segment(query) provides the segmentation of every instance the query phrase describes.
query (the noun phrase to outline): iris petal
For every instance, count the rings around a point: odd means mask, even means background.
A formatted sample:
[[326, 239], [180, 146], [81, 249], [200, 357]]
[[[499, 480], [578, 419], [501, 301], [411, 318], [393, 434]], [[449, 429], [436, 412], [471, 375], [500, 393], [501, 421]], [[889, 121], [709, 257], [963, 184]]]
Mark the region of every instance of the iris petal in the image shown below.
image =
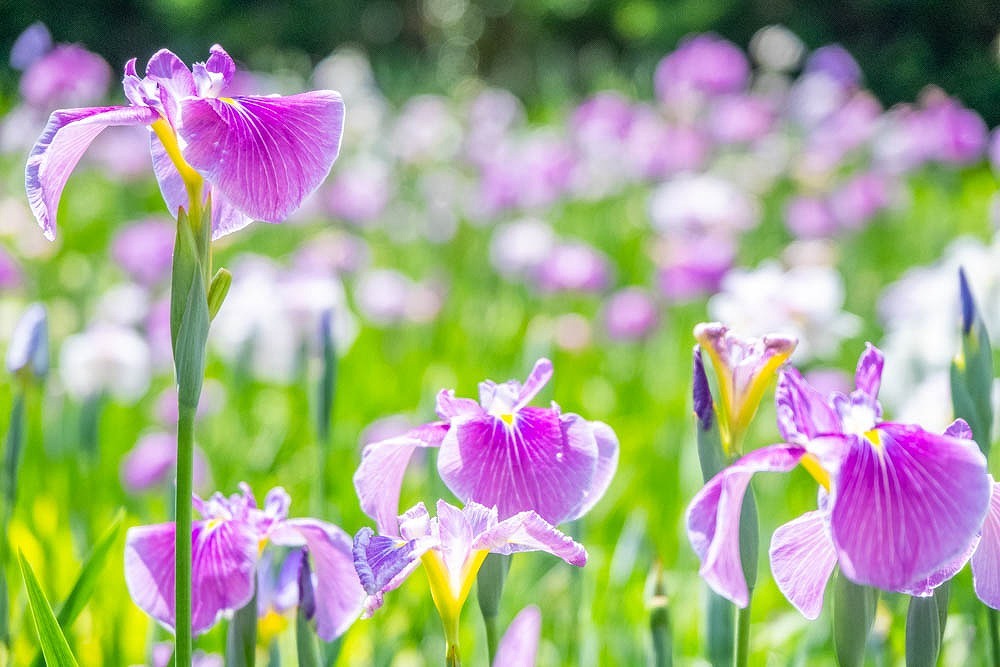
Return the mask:
[[689, 540], [702, 563], [700, 573], [713, 590], [743, 608], [748, 604], [748, 591], [741, 560], [739, 541], [739, 520], [744, 496], [753, 474], [760, 472], [786, 472], [795, 467], [805, 453], [804, 448], [794, 445], [778, 444], [760, 448], [747, 454], [713, 477], [696, 495], [687, 509], [686, 521]]
[[[588, 422], [598, 446], [598, 456], [593, 478], [589, 486], [585, 491], [583, 502], [567, 520], [574, 520], [589, 512], [605, 493], [611, 482], [617, 469], [619, 457], [619, 440], [611, 427], [601, 421]], [[568, 431], [567, 422], [571, 420], [587, 423], [583, 418], [573, 414], [563, 415], [564, 432]]]
[[438, 469], [447, 486], [464, 502], [475, 501], [484, 505], [497, 507], [502, 519], [531, 508], [552, 524], [561, 523], [581, 506], [594, 476], [596, 463], [599, 455], [597, 442], [592, 430], [583, 420], [570, 420], [564, 432], [564, 424], [557, 410], [527, 407], [515, 414], [510, 425], [502, 418], [489, 415], [454, 420], [442, 443], [438, 461]]
[[820, 434], [837, 433], [841, 431], [840, 419], [820, 393], [805, 381], [796, 368], [789, 368], [781, 373], [775, 391], [775, 400], [779, 432], [786, 441], [803, 444]]
[[345, 108], [339, 94], [332, 91], [315, 91], [286, 97], [249, 96], [232, 99], [185, 98], [180, 104], [183, 122], [177, 131], [186, 144], [182, 150], [185, 160], [212, 183], [214, 191], [219, 191], [239, 209], [252, 218], [269, 222], [280, 222], [299, 207], [303, 200], [317, 188], [326, 176], [338, 154]]
[[46, 238], [55, 239], [56, 217], [59, 200], [69, 176], [92, 141], [107, 127], [114, 126], [147, 125], [155, 121], [159, 116], [154, 110], [142, 107], [98, 107], [92, 108], [61, 110], [52, 113], [45, 128], [33, 147], [27, 160], [25, 172], [25, 184], [30, 207], [41, 227]]
[[866, 343], [866, 349], [860, 358], [857, 366], [855, 378], [857, 389], [865, 394], [873, 401], [877, 399], [884, 362], [884, 356], [881, 351], [870, 343]]
[[[253, 597], [258, 546], [257, 537], [244, 523], [233, 521], [196, 521], [192, 529], [192, 625], [194, 632], [201, 633], [212, 627], [223, 612], [239, 609]], [[175, 612], [174, 582], [175, 524], [169, 523], [131, 528], [126, 536], [125, 573], [127, 586], [136, 604], [152, 617], [169, 627], [173, 627]]]
[[296, 530], [304, 537], [311, 560], [314, 577], [315, 618], [317, 635], [325, 641], [331, 641], [345, 632], [361, 613], [365, 596], [354, 563], [353, 542], [349, 535], [336, 526], [313, 519], [291, 519], [284, 524]]
[[471, 550], [475, 551], [484, 550], [496, 553], [507, 554], [529, 551], [544, 551], [552, 554], [573, 565], [581, 567], [585, 565], [587, 558], [587, 553], [584, 547], [554, 527], [533, 511], [525, 511], [517, 514], [494, 525], [476, 536], [471, 545]]
[[354, 485], [363, 511], [375, 520], [380, 534], [393, 535], [398, 533], [397, 517], [399, 510], [399, 498], [405, 471], [416, 449], [431, 446], [423, 440], [405, 435], [369, 444], [364, 448], [360, 464], [353, 477]]
[[811, 511], [777, 528], [773, 534], [769, 553], [773, 576], [779, 588], [789, 601], [809, 620], [817, 619], [822, 609], [825, 588], [837, 561], [836, 553], [823, 513], [819, 511]]
[[995, 609], [1000, 609], [1000, 483], [993, 482], [989, 510], [982, 527], [982, 537], [975, 553], [972, 557], [971, 565], [976, 595], [986, 604]]
[[361, 529], [354, 539], [353, 548], [354, 564], [363, 589], [371, 596], [378, 596], [399, 586], [420, 563], [420, 558], [434, 543], [429, 541], [418, 539], [407, 541], [376, 534], [368, 527]]
[[876, 430], [879, 445], [862, 438], [851, 438], [853, 445], [846, 454], [834, 481], [834, 496], [831, 512], [831, 529], [842, 570], [853, 582], [897, 592], [943, 567], [967, 549], [976, 536], [989, 504], [990, 487], [984, 458], [973, 442], [929, 433], [915, 426], [881, 423]]
[[493, 663], [493, 667], [535, 667], [541, 626], [541, 614], [538, 607], [532, 605], [522, 609], [512, 621], [498, 644]]

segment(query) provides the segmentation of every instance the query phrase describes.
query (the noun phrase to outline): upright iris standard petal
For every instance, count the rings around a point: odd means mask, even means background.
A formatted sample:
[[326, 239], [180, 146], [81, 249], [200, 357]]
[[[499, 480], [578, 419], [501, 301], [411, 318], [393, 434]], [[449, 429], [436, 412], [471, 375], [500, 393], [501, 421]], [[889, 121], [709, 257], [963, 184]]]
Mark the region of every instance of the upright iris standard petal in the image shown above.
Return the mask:
[[982, 601], [993, 609], [1000, 609], [1000, 484], [990, 478], [992, 490], [989, 509], [982, 527], [982, 537], [971, 561], [975, 592]]
[[30, 207], [41, 227], [46, 238], [55, 239], [56, 217], [59, 200], [69, 176], [92, 141], [108, 126], [149, 125], [160, 116], [151, 109], [143, 107], [98, 107], [96, 108], [73, 109], [54, 112], [29, 154], [25, 171], [25, 185]]
[[884, 356], [879, 349], [867, 342], [865, 351], [860, 358], [857, 367], [855, 377], [857, 390], [867, 395], [874, 401], [877, 397], [881, 382], [881, 377], [884, 364]]
[[797, 369], [789, 368], [781, 373], [775, 391], [776, 412], [779, 431], [786, 441], [800, 444], [804, 444], [820, 435], [841, 432], [840, 418], [819, 392], [806, 382]]
[[822, 610], [825, 587], [837, 562], [837, 555], [823, 513], [819, 511], [810, 511], [776, 529], [772, 537], [769, 553], [772, 573], [779, 588], [788, 600], [809, 620], [815, 620]]
[[688, 536], [694, 550], [701, 561], [700, 574], [716, 592], [744, 608], [748, 603], [749, 594], [742, 564], [739, 541], [739, 520], [744, 496], [753, 475], [758, 472], [787, 472], [796, 466], [806, 452], [801, 446], [780, 444], [764, 447], [750, 452], [712, 478], [696, 495], [687, 509], [686, 520]]
[[343, 634], [358, 617], [361, 612], [365, 595], [354, 567], [353, 546], [350, 536], [336, 526], [312, 519], [292, 519], [285, 522], [286, 526], [300, 533], [305, 540], [308, 553], [311, 559], [314, 576], [315, 618], [317, 635], [325, 641], [331, 641]]
[[400, 492], [405, 471], [415, 451], [419, 448], [433, 446], [423, 439], [418, 439], [408, 434], [367, 445], [363, 450], [361, 462], [353, 477], [354, 484], [363, 511], [375, 520], [380, 533], [393, 534], [396, 529]]
[[182, 150], [185, 160], [203, 175], [231, 202], [250, 217], [269, 222], [280, 222], [300, 206], [303, 200], [317, 188], [329, 172], [339, 152], [344, 116], [344, 104], [338, 93], [331, 91], [317, 91], [285, 97], [188, 98], [179, 102], [184, 124], [177, 131], [186, 144]]
[[852, 581], [889, 590], [898, 590], [930, 574], [964, 552], [976, 537], [989, 504], [991, 489], [984, 458], [974, 442], [931, 434], [916, 427], [883, 422], [874, 432], [875, 443], [855, 437], [834, 482], [835, 492], [830, 515], [832, 536], [837, 547], [842, 570]]
[[[257, 538], [246, 526], [234, 520], [195, 521], [192, 536], [192, 626], [195, 633], [204, 632], [213, 626], [222, 612], [243, 607], [253, 596], [258, 548]], [[129, 529], [126, 539], [125, 566], [126, 583], [133, 599], [141, 609], [168, 627], [173, 627], [175, 615], [174, 582], [175, 524], [168, 523]]]

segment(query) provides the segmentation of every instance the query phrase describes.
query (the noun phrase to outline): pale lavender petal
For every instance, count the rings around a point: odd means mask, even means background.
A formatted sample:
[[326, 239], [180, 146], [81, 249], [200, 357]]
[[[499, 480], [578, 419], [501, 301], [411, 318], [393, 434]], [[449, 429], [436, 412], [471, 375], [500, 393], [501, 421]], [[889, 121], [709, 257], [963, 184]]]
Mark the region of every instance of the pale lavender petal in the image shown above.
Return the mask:
[[[474, 549], [473, 544], [481, 535], [498, 524], [496, 507], [487, 508], [472, 501], [461, 510], [443, 500], [438, 500], [436, 505], [438, 534], [440, 543], [439, 550], [447, 570], [456, 575], [463, 572], [466, 563]], [[477, 549], [489, 549], [481, 546]]]
[[93, 108], [63, 110], [52, 113], [45, 128], [29, 154], [25, 170], [25, 185], [30, 206], [46, 237], [50, 240], [55, 238], [56, 216], [60, 197], [70, 174], [92, 141], [101, 131], [110, 126], [150, 124], [159, 117], [154, 110], [142, 107], [97, 107]]
[[404, 540], [375, 534], [370, 528], [365, 527], [360, 530], [354, 539], [353, 547], [354, 565], [362, 587], [372, 597], [397, 588], [420, 564], [420, 558], [432, 545], [426, 540]]
[[797, 369], [791, 367], [781, 372], [775, 391], [775, 399], [778, 427], [783, 438], [789, 442], [803, 444], [821, 434], [840, 433], [842, 429], [839, 417], [821, 394], [805, 381]]
[[911, 596], [924, 597], [932, 595], [937, 587], [957, 574], [971, 558], [979, 545], [979, 536], [976, 536], [964, 552], [960, 554], [942, 567], [922, 578], [905, 586], [900, 592]]
[[214, 240], [231, 233], [241, 230], [253, 222], [254, 218], [247, 215], [243, 212], [227, 198], [223, 192], [213, 188], [211, 192], [212, 222], [212, 239]]
[[513, 409], [515, 411], [519, 410], [527, 405], [541, 390], [549, 381], [553, 374], [553, 369], [552, 362], [545, 358], [541, 358], [536, 363], [525, 382], [522, 386], [518, 395], [518, 400]]
[[1000, 609], [1000, 483], [993, 482], [989, 510], [982, 526], [982, 536], [971, 562], [975, 591], [978, 597], [987, 605], [995, 609]]
[[954, 420], [945, 430], [944, 435], [954, 438], [966, 440], [974, 440], [971, 428], [967, 422], [963, 419], [959, 418]]
[[500, 641], [493, 662], [493, 667], [535, 667], [541, 627], [541, 614], [538, 606], [530, 605], [521, 610], [512, 621]]
[[526, 407], [514, 414], [510, 424], [492, 415], [454, 420], [442, 444], [438, 460], [438, 469], [447, 486], [464, 502], [474, 501], [487, 506], [496, 506], [502, 519], [526, 510], [533, 510], [555, 525], [567, 519], [582, 505], [592, 482], [599, 453], [596, 438], [586, 423], [570, 423], [565, 432], [558, 410]]
[[591, 429], [598, 446], [598, 456], [593, 478], [589, 486], [586, 490], [583, 502], [568, 520], [574, 520], [588, 513], [603, 496], [610, 484], [616, 472], [619, 458], [619, 442], [617, 436], [611, 427], [600, 421], [587, 422], [577, 415], [573, 414], [563, 415], [564, 432], [567, 438], [572, 437], [572, 430], [567, 428], [567, 422], [571, 420], [582, 422]]
[[396, 535], [398, 528], [396, 517], [399, 511], [399, 498], [406, 469], [416, 449], [431, 446], [422, 440], [406, 435], [367, 445], [363, 450], [361, 461], [353, 477], [354, 485], [363, 511], [375, 521], [380, 533], [388, 535]]
[[990, 501], [990, 484], [983, 455], [972, 442], [926, 432], [916, 426], [882, 423], [876, 427], [877, 444], [861, 438], [852, 438], [853, 445], [846, 454], [833, 481], [833, 499], [831, 511], [831, 530], [842, 571], [854, 582], [897, 592], [944, 567], [967, 549], [978, 533]]
[[312, 519], [294, 519], [285, 522], [287, 526], [299, 531], [305, 539], [312, 563], [316, 629], [317, 635], [325, 641], [331, 641], [345, 632], [361, 613], [365, 596], [354, 562], [353, 542], [350, 536], [337, 526]]
[[439, 417], [444, 420], [450, 420], [460, 417], [481, 415], [485, 412], [478, 402], [474, 400], [466, 398], [459, 398], [455, 396], [454, 390], [442, 390], [437, 394], [436, 411]]
[[[192, 530], [192, 628], [198, 634], [213, 627], [221, 613], [243, 607], [253, 597], [258, 546], [257, 536], [239, 521], [195, 521]], [[175, 524], [167, 523], [131, 528], [126, 535], [125, 566], [126, 584], [135, 603], [148, 614], [171, 629], [174, 623], [174, 548]]]
[[880, 350], [870, 343], [866, 343], [866, 349], [860, 358], [857, 366], [855, 378], [857, 389], [869, 396], [872, 401], [877, 399], [884, 362], [884, 356]]
[[195, 63], [192, 69], [199, 97], [218, 97], [220, 93], [224, 91], [231, 81], [236, 71], [236, 67], [234, 61], [220, 45], [216, 44], [211, 47], [209, 60], [205, 63]]
[[823, 513], [819, 511], [811, 511], [777, 528], [773, 534], [769, 553], [772, 573], [779, 588], [788, 600], [809, 620], [816, 619], [821, 614], [825, 588], [837, 561], [836, 553]]
[[[529, 551], [543, 551], [553, 554], [570, 564], [582, 567], [586, 563], [587, 553], [584, 547], [554, 527], [533, 511], [525, 511], [504, 520], [475, 537], [470, 550], [487, 550], [495, 553], [508, 554]], [[442, 519], [442, 530], [445, 523]]]
[[315, 91], [286, 97], [248, 97], [216, 99], [186, 99], [181, 102], [182, 124], [178, 132], [187, 144], [182, 151], [186, 161], [206, 176], [213, 186], [246, 215], [266, 222], [280, 222], [298, 208], [307, 195], [313, 192], [326, 177], [339, 151], [345, 108], [339, 94], [331, 91]]
[[750, 452], [716, 475], [698, 492], [687, 509], [686, 522], [689, 540], [702, 563], [699, 573], [714, 591], [741, 607], [748, 605], [748, 591], [741, 560], [739, 542], [739, 520], [744, 496], [753, 474], [760, 472], [785, 472], [794, 468], [805, 453], [804, 447], [777, 443]]
[[187, 189], [183, 179], [156, 134], [150, 131], [150, 150], [152, 158], [153, 169], [163, 198], [171, 215], [176, 217], [180, 207], [189, 208]]
[[146, 66], [146, 78], [158, 85], [161, 92], [159, 97], [170, 125], [175, 128], [180, 125], [178, 116], [179, 108], [179, 103], [182, 99], [196, 95], [197, 91], [192, 73], [179, 57], [167, 49], [161, 49], [152, 56]]

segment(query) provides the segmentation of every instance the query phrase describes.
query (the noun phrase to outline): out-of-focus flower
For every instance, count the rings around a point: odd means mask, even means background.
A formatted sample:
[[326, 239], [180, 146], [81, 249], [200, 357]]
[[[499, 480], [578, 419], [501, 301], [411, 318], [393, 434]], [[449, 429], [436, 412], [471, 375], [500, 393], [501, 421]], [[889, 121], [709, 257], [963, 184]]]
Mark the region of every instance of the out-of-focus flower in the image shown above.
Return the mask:
[[479, 401], [455, 397], [453, 391], [442, 390], [437, 397], [437, 412], [443, 421], [418, 427], [405, 435], [366, 446], [354, 480], [362, 508], [380, 527], [391, 526], [398, 511], [399, 495], [405, 469], [416, 448], [440, 447], [437, 463], [441, 477], [459, 500], [497, 506], [501, 520], [531, 509], [553, 525], [582, 516], [600, 499], [610, 483], [618, 463], [618, 440], [611, 427], [599, 421], [588, 421], [573, 413], [563, 414], [556, 404], [544, 409], [527, 405], [552, 377], [551, 361], [540, 359], [524, 384], [513, 380], [500, 384], [487, 380], [479, 384]]
[[391, 148], [403, 163], [412, 164], [425, 164], [431, 162], [445, 162], [454, 158], [458, 153], [461, 143], [461, 126], [445, 98], [431, 95], [422, 95], [411, 98], [399, 113], [392, 134]]
[[828, 200], [830, 208], [839, 226], [843, 229], [860, 229], [879, 213], [889, 208], [893, 200], [893, 184], [889, 178], [876, 172], [868, 172], [855, 175], [831, 193]]
[[61, 347], [59, 371], [66, 390], [76, 399], [83, 400], [107, 393], [124, 402], [133, 402], [141, 398], [148, 388], [151, 375], [150, 349], [144, 339], [131, 328], [110, 323], [98, 322], [83, 332], [66, 338]]
[[881, 353], [870, 344], [859, 361], [856, 376], [857, 390], [848, 396], [837, 393], [825, 399], [793, 369], [782, 372], [776, 393], [778, 425], [785, 442], [752, 451], [715, 476], [696, 496], [686, 512], [689, 538], [702, 563], [701, 574], [716, 592], [744, 607], [749, 597], [740, 558], [739, 517], [742, 499], [753, 474], [767, 471], [786, 472], [801, 463], [821, 486], [818, 508], [776, 529], [770, 547], [772, 572], [781, 591], [808, 619], [817, 617], [822, 607], [823, 591], [836, 563], [850, 581], [891, 591], [925, 596], [962, 566], [974, 546], [991, 498], [985, 460], [964, 422], [958, 421], [942, 436], [916, 426], [880, 421], [881, 408], [877, 401], [883, 361]]
[[862, 73], [858, 64], [846, 49], [838, 44], [831, 44], [819, 48], [812, 52], [806, 62], [805, 71], [809, 74], [821, 74], [845, 87], [854, 87], [860, 84]]
[[43, 22], [37, 21], [27, 27], [16, 39], [11, 49], [9, 62], [12, 68], [19, 71], [23, 71], [49, 51], [53, 46], [51, 34]]
[[171, 221], [158, 218], [150, 218], [130, 224], [117, 231], [112, 242], [111, 252], [114, 259], [132, 279], [145, 286], [152, 286], [164, 281], [170, 272], [172, 262], [174, 241], [176, 234], [175, 224]]
[[[154, 489], [162, 489], [174, 481], [176, 462], [176, 436], [171, 433], [157, 431], [142, 436], [122, 460], [120, 475], [123, 486], [131, 493], [139, 493]], [[194, 451], [193, 476], [195, 488], [204, 488], [209, 480], [209, 475], [207, 462], [202, 452], [197, 447]]]
[[512, 222], [497, 226], [494, 232], [490, 245], [490, 259], [495, 269], [502, 275], [509, 278], [529, 276], [540, 267], [551, 254], [556, 242], [556, 236], [550, 225], [543, 221], [535, 218], [524, 218]]
[[659, 186], [651, 195], [649, 201], [649, 214], [654, 228], [666, 234], [682, 232], [695, 235], [714, 234], [730, 234], [744, 231], [757, 226], [760, 216], [759, 205], [754, 198], [741, 191], [726, 180], [711, 174], [682, 174]]
[[487, 508], [473, 501], [460, 509], [439, 499], [436, 517], [431, 518], [424, 504], [420, 503], [390, 523], [380, 526], [378, 535], [370, 528], [362, 528], [354, 538], [354, 560], [358, 575], [367, 594], [366, 609], [369, 614], [381, 607], [384, 593], [396, 589], [422, 563], [427, 574], [433, 599], [444, 624], [449, 644], [457, 644], [458, 623], [461, 610], [484, 560], [489, 553], [509, 554], [530, 551], [546, 551], [573, 565], [583, 566], [588, 558], [584, 547], [556, 529], [533, 511], [520, 512], [501, 520], [495, 507]]
[[12, 289], [20, 286], [23, 282], [23, 276], [20, 268], [15, 260], [4, 248], [0, 247], [0, 289]]
[[718, 291], [724, 277], [732, 267], [736, 253], [735, 242], [727, 236], [672, 234], [661, 241], [655, 258], [659, 267], [657, 282], [662, 293], [670, 302], [682, 302], [692, 300]]
[[434, 320], [440, 310], [443, 300], [438, 290], [431, 284], [414, 281], [397, 271], [390, 269], [375, 269], [362, 274], [356, 282], [354, 292], [355, 301], [361, 314], [369, 321], [378, 326], [385, 327], [397, 325], [405, 321], [423, 323]]
[[770, 25], [758, 30], [751, 39], [749, 47], [750, 54], [761, 67], [776, 72], [785, 72], [795, 69], [799, 64], [805, 50], [805, 46], [799, 37], [789, 29], [781, 25]]
[[[196, 411], [195, 418], [198, 420], [218, 412], [225, 400], [225, 391], [221, 383], [213, 379], [206, 379], [204, 383], [203, 388]], [[155, 409], [155, 417], [164, 426], [176, 425], [178, 418], [178, 404], [176, 387], [169, 387], [162, 392], [156, 400]]]
[[632, 287], [621, 290], [608, 298], [603, 310], [603, 320], [610, 339], [627, 341], [645, 338], [655, 330], [659, 323], [659, 309], [651, 295], [642, 288]]
[[715, 140], [723, 144], [748, 143], [761, 138], [770, 132], [776, 119], [776, 112], [766, 100], [748, 95], [729, 95], [721, 98], [713, 102], [708, 121], [709, 131]]
[[55, 237], [56, 211], [65, 182], [90, 143], [106, 127], [120, 125], [149, 126], [154, 171], [171, 215], [189, 203], [188, 185], [206, 179], [210, 186], [203, 195], [212, 197], [212, 230], [215, 237], [240, 229], [255, 219], [276, 223], [288, 217], [325, 178], [338, 154], [345, 108], [338, 93], [322, 90], [291, 96], [245, 96], [227, 97], [223, 94], [236, 73], [235, 63], [220, 46], [214, 45], [207, 63], [196, 63], [192, 72], [172, 51], [160, 50], [148, 61], [145, 78], [138, 77], [134, 58], [126, 64], [123, 85], [131, 106], [56, 110], [30, 153], [25, 170], [26, 188], [32, 210], [48, 239]]
[[981, 159], [987, 146], [989, 129], [979, 114], [972, 110], [963, 107], [958, 101], [947, 96], [944, 92], [932, 87], [920, 95], [925, 108], [921, 116], [924, 126], [924, 138], [928, 142], [929, 158], [951, 164], [967, 164]]
[[[710, 154], [710, 141], [701, 130], [690, 126], [668, 124], [654, 109], [642, 105], [633, 109], [633, 119], [629, 127], [629, 132], [624, 142], [624, 151], [628, 166], [635, 177], [646, 179], [661, 179], [671, 174], [701, 170]], [[671, 146], [670, 151], [663, 150], [663, 146]]]
[[120, 283], [109, 288], [102, 293], [95, 307], [95, 318], [99, 321], [132, 327], [141, 325], [147, 316], [150, 308], [149, 293], [144, 287], [133, 283]]
[[382, 215], [394, 194], [394, 185], [392, 171], [385, 162], [372, 159], [357, 159], [338, 173], [324, 189], [324, 198], [331, 214], [352, 224], [363, 225], [375, 221]]
[[564, 242], [556, 245], [542, 264], [536, 268], [533, 278], [539, 288], [547, 292], [571, 291], [598, 292], [607, 288], [611, 281], [611, 272], [610, 261], [604, 253], [583, 242]]
[[33, 60], [24, 70], [20, 83], [20, 92], [26, 103], [37, 109], [50, 109], [57, 106], [75, 106], [93, 103], [104, 97], [111, 79], [112, 72], [110, 66], [101, 56], [75, 44], [60, 44]]
[[756, 413], [765, 390], [781, 367], [790, 357], [798, 342], [794, 337], [774, 333], [760, 338], [744, 338], [733, 333], [725, 326], [719, 323], [701, 323], [694, 328], [694, 336], [700, 348], [708, 354], [717, 379], [720, 395], [718, 404], [719, 424], [723, 447], [727, 455], [733, 455], [741, 450], [742, 436]]
[[692, 96], [725, 94], [742, 91], [747, 85], [750, 77], [750, 68], [746, 56], [736, 45], [713, 34], [703, 34], [687, 38], [671, 53], [662, 59], [655, 70], [654, 82], [657, 98], [669, 106], [685, 105]]
[[541, 627], [541, 612], [537, 606], [529, 605], [523, 609], [515, 616], [498, 644], [496, 654], [493, 661], [493, 667], [535, 667]]
[[341, 230], [333, 230], [319, 234], [300, 246], [294, 256], [293, 265], [296, 269], [305, 273], [332, 274], [342, 276], [356, 273], [367, 266], [370, 260], [371, 252], [365, 240], [359, 236]]
[[736, 330], [756, 334], [771, 331], [783, 331], [794, 336], [800, 341], [794, 359], [802, 361], [818, 357], [822, 358], [835, 352], [842, 340], [856, 334], [860, 328], [860, 319], [842, 311], [845, 296], [843, 282], [835, 268], [824, 266], [801, 266], [785, 271], [775, 262], [765, 261], [755, 270], [734, 269], [723, 278], [721, 291], [709, 300], [708, 309], [710, 317], [725, 322]]
[[785, 208], [785, 226], [796, 236], [800, 238], [826, 238], [831, 236], [837, 231], [837, 221], [829, 204], [824, 198], [815, 196], [797, 196], [787, 202]]
[[[211, 628], [224, 613], [232, 612], [246, 605], [253, 598], [262, 551], [270, 544], [303, 552], [309, 557], [317, 636], [329, 642], [344, 633], [361, 612], [364, 594], [354, 569], [351, 538], [338, 527], [315, 519], [288, 519], [290, 498], [281, 487], [274, 488], [267, 495], [263, 509], [258, 508], [252, 492], [246, 484], [241, 484], [241, 493], [228, 498], [217, 493], [207, 500], [194, 497], [194, 507], [204, 519], [194, 522], [192, 527], [193, 631], [200, 634]], [[145, 612], [170, 629], [174, 621], [174, 563], [175, 523], [133, 527], [126, 534], [125, 578], [132, 599]]]
[[7, 371], [12, 374], [39, 380], [47, 375], [49, 367], [49, 350], [47, 317], [45, 309], [41, 304], [35, 303], [28, 307], [17, 323], [11, 337], [6, 356]]

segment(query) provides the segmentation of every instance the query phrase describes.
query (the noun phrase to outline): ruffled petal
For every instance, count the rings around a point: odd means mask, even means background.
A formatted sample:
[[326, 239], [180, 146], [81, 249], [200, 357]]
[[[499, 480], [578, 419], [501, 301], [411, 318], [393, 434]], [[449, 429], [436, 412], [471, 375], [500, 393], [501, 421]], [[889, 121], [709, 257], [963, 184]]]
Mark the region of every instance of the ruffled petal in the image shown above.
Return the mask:
[[316, 629], [318, 636], [325, 641], [331, 641], [345, 632], [361, 613], [365, 595], [354, 564], [353, 542], [350, 536], [337, 526], [311, 519], [292, 519], [284, 524], [303, 534], [312, 563]]
[[974, 588], [977, 595], [985, 604], [995, 609], [1000, 609], [1000, 483], [993, 482], [989, 510], [982, 527], [982, 536], [977, 549], [972, 557], [971, 565], [974, 583]]
[[368, 604], [369, 612], [380, 606], [382, 594], [395, 589], [420, 565], [420, 557], [433, 546], [433, 542], [427, 539], [404, 540], [375, 534], [370, 528], [365, 527], [360, 530], [354, 539], [353, 548], [354, 565], [362, 587], [367, 594], [378, 601], [377, 605]]
[[92, 108], [61, 110], [52, 113], [45, 128], [29, 154], [25, 170], [25, 185], [30, 207], [48, 240], [55, 239], [57, 209], [61, 195], [69, 176], [92, 141], [107, 127], [114, 126], [147, 125], [160, 118], [154, 110], [143, 107], [97, 107]]
[[841, 426], [839, 417], [821, 394], [807, 383], [797, 369], [789, 368], [780, 374], [775, 391], [776, 412], [779, 431], [786, 441], [798, 444], [804, 444], [818, 435], [841, 432]]
[[598, 445], [590, 425], [582, 419], [563, 422], [557, 410], [527, 407], [514, 414], [510, 424], [501, 418], [490, 415], [454, 420], [442, 443], [438, 461], [438, 471], [450, 490], [465, 503], [474, 501], [487, 506], [496, 506], [502, 519], [527, 510], [536, 511], [549, 522], [557, 524], [571, 516], [583, 503], [594, 476], [598, 458]]
[[499, 642], [493, 663], [493, 667], [535, 667], [540, 634], [541, 624], [541, 614], [538, 606], [530, 605], [521, 610], [510, 623], [504, 635]]
[[436, 411], [439, 417], [444, 420], [449, 420], [461, 417], [470, 417], [484, 414], [485, 412], [478, 402], [474, 400], [465, 398], [459, 398], [455, 396], [454, 390], [442, 390], [437, 394], [436, 405]]
[[965, 551], [976, 537], [990, 501], [991, 490], [985, 459], [974, 442], [929, 433], [915, 426], [881, 423], [873, 433], [879, 444], [855, 437], [834, 479], [831, 512], [831, 530], [842, 571], [854, 582], [891, 591], [900, 591], [948, 564]]
[[967, 422], [963, 419], [959, 418], [954, 420], [945, 430], [944, 435], [954, 438], [966, 440], [974, 440], [971, 428]]
[[220, 45], [216, 44], [211, 47], [209, 59], [204, 63], [195, 63], [193, 67], [193, 75], [199, 97], [218, 97], [220, 93], [226, 89], [234, 76], [236, 71], [235, 63], [229, 55]]
[[811, 511], [777, 528], [773, 534], [769, 551], [772, 574], [779, 588], [792, 605], [809, 620], [814, 620], [821, 614], [825, 588], [837, 562], [836, 553], [823, 513], [819, 511]]
[[529, 551], [544, 551], [552, 554], [573, 565], [582, 567], [586, 563], [587, 553], [584, 547], [554, 527], [533, 511], [526, 511], [515, 515], [498, 523], [476, 536], [471, 545], [471, 551], [485, 550], [496, 553], [505, 554]]
[[178, 127], [179, 102], [184, 98], [197, 95], [197, 90], [192, 73], [180, 58], [167, 49], [161, 49], [152, 56], [146, 65], [146, 79], [156, 84], [159, 90], [158, 97], [168, 121], [172, 127]]
[[[598, 446], [598, 458], [593, 477], [589, 487], [586, 491], [583, 502], [568, 520], [574, 520], [588, 513], [604, 494], [609, 486], [617, 469], [619, 457], [619, 442], [617, 436], [610, 426], [602, 422], [595, 421], [589, 423]], [[584, 420], [576, 414], [563, 415], [564, 423], [570, 419]]]
[[739, 542], [739, 519], [746, 490], [753, 475], [758, 472], [786, 472], [795, 467], [805, 453], [804, 448], [795, 445], [780, 444], [764, 447], [750, 452], [716, 475], [697, 493], [687, 509], [686, 522], [689, 541], [702, 563], [700, 573], [712, 589], [741, 607], [748, 605], [748, 591], [741, 560]]
[[903, 587], [900, 592], [909, 595], [919, 597], [926, 597], [932, 595], [937, 587], [957, 574], [970, 559], [978, 546], [979, 542], [978, 536], [968, 545], [966, 550], [940, 568], [914, 582]]
[[416, 448], [432, 446], [423, 440], [405, 435], [369, 444], [363, 449], [361, 461], [353, 477], [354, 485], [363, 511], [375, 521], [380, 533], [388, 535], [398, 535], [397, 517], [399, 510], [399, 498], [405, 471]]
[[[246, 525], [236, 521], [196, 521], [192, 529], [192, 625], [194, 632], [201, 633], [212, 627], [222, 613], [241, 608], [253, 597], [258, 545], [257, 537]], [[173, 628], [175, 611], [174, 585], [175, 523], [131, 528], [126, 535], [125, 568], [126, 584], [135, 603], [151, 616], [168, 627]]]
[[280, 222], [290, 215], [324, 180], [339, 152], [344, 116], [344, 106], [339, 94], [332, 91], [317, 91], [286, 97], [248, 97], [213, 99], [192, 98], [181, 101], [182, 122], [177, 131], [186, 144], [182, 150], [184, 158], [190, 165], [205, 175], [215, 190], [220, 192], [247, 216], [269, 222]]

